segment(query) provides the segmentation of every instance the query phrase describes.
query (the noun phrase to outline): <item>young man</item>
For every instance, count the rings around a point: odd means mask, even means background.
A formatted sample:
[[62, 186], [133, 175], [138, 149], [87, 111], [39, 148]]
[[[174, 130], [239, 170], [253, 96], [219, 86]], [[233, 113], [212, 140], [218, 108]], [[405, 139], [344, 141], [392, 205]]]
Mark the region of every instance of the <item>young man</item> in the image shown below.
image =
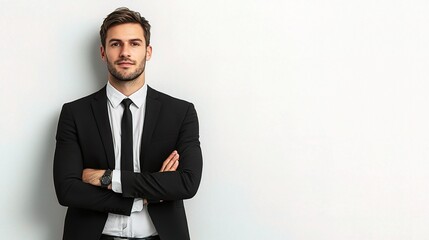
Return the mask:
[[190, 239], [182, 200], [192, 198], [196, 193], [200, 182], [202, 170], [202, 156], [200, 146], [198, 121], [196, 111], [191, 103], [168, 96], [149, 87], [145, 81], [145, 63], [151, 58], [152, 50], [150, 43], [150, 26], [147, 20], [138, 13], [125, 8], [120, 8], [109, 14], [102, 24], [100, 32], [101, 44], [101, 57], [106, 63], [108, 71], [107, 85], [96, 93], [64, 105], [61, 112], [56, 137], [57, 142], [54, 160], [54, 181], [57, 196], [60, 204], [68, 207], [65, 222], [63, 240], [157, 239], [168, 240]]

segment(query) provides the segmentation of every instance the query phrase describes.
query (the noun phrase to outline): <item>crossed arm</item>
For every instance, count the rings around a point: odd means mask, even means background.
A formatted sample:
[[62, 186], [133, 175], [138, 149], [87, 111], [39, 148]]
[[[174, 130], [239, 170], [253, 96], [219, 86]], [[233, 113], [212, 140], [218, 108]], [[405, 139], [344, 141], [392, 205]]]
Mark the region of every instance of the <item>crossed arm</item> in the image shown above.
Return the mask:
[[[100, 180], [106, 170], [100, 169], [93, 169], [87, 168], [83, 170], [82, 177], [82, 181], [91, 185], [100, 187], [102, 185], [101, 184]], [[179, 154], [176, 150], [171, 153], [163, 163], [161, 169], [158, 171], [161, 172], [176, 171], [179, 165]], [[108, 185], [108, 189], [112, 189], [112, 184]]]
[[[165, 159], [159, 172], [146, 172], [136, 173], [129, 171], [121, 171], [122, 195], [113, 191], [101, 188], [99, 178], [103, 175], [105, 170], [97, 169], [87, 169], [84, 165], [83, 156], [88, 154], [87, 148], [95, 148], [99, 150], [100, 145], [80, 141], [78, 131], [78, 125], [87, 125], [87, 119], [80, 117], [77, 122], [74, 111], [78, 111], [67, 104], [62, 109], [58, 126], [56, 149], [54, 159], [54, 183], [59, 203], [64, 206], [125, 215], [130, 215], [134, 197], [146, 199], [151, 203], [159, 203], [161, 199], [165, 201], [187, 199], [193, 197], [196, 193], [201, 179], [202, 161], [198, 130], [198, 121], [195, 109], [190, 104], [180, 127], [179, 136], [175, 145], [177, 151]], [[87, 132], [82, 131], [81, 139], [86, 140]], [[152, 147], [159, 147], [161, 143], [153, 143]], [[179, 156], [176, 152], [180, 152], [180, 169], [178, 161]], [[82, 148], [83, 143], [86, 149]]]
[[[101, 182], [100, 180], [106, 170], [94, 169], [87, 168], [83, 170], [82, 177], [82, 181], [91, 185], [101, 187]], [[161, 168], [159, 172], [163, 172], [176, 171], [179, 165], [179, 155], [177, 151], [176, 150], [171, 153], [163, 163]], [[108, 187], [109, 191], [113, 188], [111, 183]], [[144, 203], [144, 204], [148, 204], [147, 199], [143, 199]]]

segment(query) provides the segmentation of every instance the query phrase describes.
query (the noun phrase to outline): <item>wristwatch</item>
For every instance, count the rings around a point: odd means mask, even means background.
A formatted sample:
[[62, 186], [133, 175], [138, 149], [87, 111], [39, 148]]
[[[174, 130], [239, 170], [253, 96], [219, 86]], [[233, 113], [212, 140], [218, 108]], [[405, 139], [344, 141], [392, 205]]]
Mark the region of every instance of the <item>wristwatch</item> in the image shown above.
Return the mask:
[[102, 177], [100, 179], [101, 187], [106, 188], [111, 184], [112, 180], [112, 170], [108, 169], [109, 170], [106, 170]]

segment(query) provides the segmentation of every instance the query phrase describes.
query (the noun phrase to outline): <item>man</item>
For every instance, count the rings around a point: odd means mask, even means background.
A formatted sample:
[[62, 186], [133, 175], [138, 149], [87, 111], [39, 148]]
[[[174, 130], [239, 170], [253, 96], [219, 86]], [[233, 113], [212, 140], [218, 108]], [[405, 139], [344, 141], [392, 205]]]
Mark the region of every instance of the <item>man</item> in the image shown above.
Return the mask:
[[57, 196], [60, 204], [68, 207], [64, 229], [63, 240], [157, 239], [168, 240], [190, 239], [182, 200], [192, 198], [196, 193], [200, 182], [202, 170], [202, 156], [200, 146], [197, 114], [192, 104], [169, 96], [150, 88], [145, 81], [145, 63], [151, 58], [152, 50], [150, 43], [150, 26], [147, 20], [138, 13], [125, 8], [120, 8], [109, 14], [102, 24], [100, 32], [101, 44], [101, 57], [107, 63], [108, 75], [107, 85], [94, 94], [64, 105], [60, 115], [56, 139], [57, 140], [54, 161], [54, 181]]

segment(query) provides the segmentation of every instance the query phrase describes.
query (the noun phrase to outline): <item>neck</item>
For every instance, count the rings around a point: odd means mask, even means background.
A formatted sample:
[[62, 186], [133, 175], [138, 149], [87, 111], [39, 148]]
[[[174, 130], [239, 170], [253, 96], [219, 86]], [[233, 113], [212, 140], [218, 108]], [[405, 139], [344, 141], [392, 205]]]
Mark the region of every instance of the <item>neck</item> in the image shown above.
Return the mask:
[[145, 80], [144, 73], [137, 78], [137, 79], [130, 81], [121, 81], [109, 74], [108, 80], [112, 86], [127, 97], [131, 95], [137, 91], [142, 87], [144, 86]]

